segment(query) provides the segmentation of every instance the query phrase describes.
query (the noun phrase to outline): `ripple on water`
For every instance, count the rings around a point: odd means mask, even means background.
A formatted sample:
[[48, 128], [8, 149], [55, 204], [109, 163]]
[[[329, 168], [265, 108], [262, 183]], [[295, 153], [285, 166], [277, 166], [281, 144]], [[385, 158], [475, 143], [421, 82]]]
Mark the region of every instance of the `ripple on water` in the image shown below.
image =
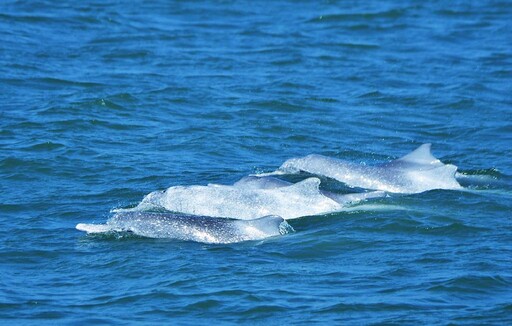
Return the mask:
[[460, 296], [464, 297], [466, 296], [479, 299], [483, 295], [495, 295], [499, 293], [507, 293], [512, 283], [512, 280], [498, 275], [494, 276], [482, 275], [465, 275], [437, 282], [433, 282], [432, 286], [429, 289], [429, 291], [440, 292], [447, 295]]
[[[106, 0], [95, 3], [3, 1], [0, 16], [0, 104], [0, 323], [39, 324], [129, 324], [197, 324], [209, 320], [226, 323], [283, 324], [511, 324], [511, 176], [510, 143], [511, 5], [506, 1], [455, 2], [405, 2], [267, 2], [264, 7], [243, 2], [142, 2], [135, 4]], [[372, 165], [398, 158], [417, 144], [432, 142], [442, 162], [458, 165], [463, 191], [431, 191], [415, 195], [391, 196], [350, 206], [338, 213], [289, 221], [298, 232], [265, 240], [225, 245], [151, 239], [128, 235], [86, 236], [73, 229], [77, 223], [105, 223], [114, 208], [136, 206], [147, 193], [180, 185], [231, 184], [248, 173], [273, 171], [287, 159], [315, 153]], [[320, 189], [342, 194], [364, 191], [322, 177]], [[286, 178], [295, 183], [311, 175], [303, 174]]]

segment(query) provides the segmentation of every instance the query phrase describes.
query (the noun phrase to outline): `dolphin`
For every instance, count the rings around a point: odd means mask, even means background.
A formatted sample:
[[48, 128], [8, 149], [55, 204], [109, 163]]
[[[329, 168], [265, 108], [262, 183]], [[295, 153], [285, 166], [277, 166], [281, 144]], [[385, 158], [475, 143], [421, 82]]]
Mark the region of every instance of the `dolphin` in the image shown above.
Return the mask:
[[200, 216], [182, 215], [171, 213], [161, 213], [138, 211], [117, 213], [108, 220], [106, 224], [77, 224], [76, 229], [92, 234], [114, 232], [130, 232], [141, 236], [153, 238], [166, 238], [209, 243], [232, 243], [251, 240], [259, 240], [293, 232], [293, 228], [282, 218], [278, 216], [267, 216], [251, 220], [241, 220]]
[[339, 210], [343, 205], [324, 195], [319, 190], [320, 179], [316, 178], [309, 178], [298, 183], [285, 186], [271, 188], [259, 187], [254, 184], [222, 185], [210, 184], [206, 186], [195, 185], [191, 186], [173, 186], [164, 191], [158, 191], [148, 194], [134, 210], [162, 209], [185, 214], [243, 219], [248, 220], [270, 215], [278, 215], [285, 219], [291, 219], [309, 215], [319, 215]]
[[120, 209], [116, 211], [160, 209], [186, 214], [243, 219], [253, 219], [268, 215], [277, 215], [287, 220], [305, 216], [326, 214], [341, 210], [347, 204], [373, 197], [381, 197], [384, 193], [369, 193], [344, 195], [330, 194], [319, 189], [320, 179], [312, 177], [293, 184], [271, 177], [256, 178], [252, 177], [246, 177], [232, 185], [224, 185], [210, 184], [206, 186], [173, 186], [164, 191], [158, 191], [148, 194], [136, 208], [124, 210]]
[[260, 174], [255, 176], [266, 176], [301, 173], [301, 171], [334, 179], [353, 187], [383, 191], [391, 193], [401, 193], [406, 194], [419, 193], [435, 189], [463, 189], [454, 177], [458, 167], [450, 164], [444, 164], [431, 154], [431, 144], [427, 143], [420, 146], [412, 152], [396, 160], [383, 164], [372, 166], [357, 164], [334, 158], [313, 154], [304, 157], [294, 158], [285, 161], [277, 171], [269, 173]]

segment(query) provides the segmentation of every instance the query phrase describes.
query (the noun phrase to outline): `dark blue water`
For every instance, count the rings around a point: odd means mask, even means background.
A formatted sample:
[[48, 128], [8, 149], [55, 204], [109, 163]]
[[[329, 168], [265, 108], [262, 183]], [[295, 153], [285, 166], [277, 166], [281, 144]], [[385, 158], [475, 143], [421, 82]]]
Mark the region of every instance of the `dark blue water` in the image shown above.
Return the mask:
[[[226, 323], [277, 324], [372, 324], [508, 324], [512, 322], [512, 7], [509, 1], [443, 1], [203, 2], [157, 1], [140, 3], [112, 1], [40, 1], [28, 2], [3, 0], [0, 7], [0, 320], [5, 324], [76, 323], [130, 324], [135, 323], [201, 324], [211, 320]], [[231, 184], [247, 174], [275, 170], [288, 158], [316, 153], [370, 165], [395, 159], [428, 142], [433, 143], [433, 153], [444, 162], [458, 166], [460, 173], [479, 177], [465, 184], [466, 190], [435, 190], [417, 194], [376, 199], [350, 211], [290, 220], [295, 233], [263, 240], [220, 245], [132, 236], [90, 237], [74, 229], [77, 223], [104, 223], [115, 208], [136, 206], [147, 193], [178, 185]], [[348, 191], [343, 185], [323, 178], [321, 186], [330, 191]]]

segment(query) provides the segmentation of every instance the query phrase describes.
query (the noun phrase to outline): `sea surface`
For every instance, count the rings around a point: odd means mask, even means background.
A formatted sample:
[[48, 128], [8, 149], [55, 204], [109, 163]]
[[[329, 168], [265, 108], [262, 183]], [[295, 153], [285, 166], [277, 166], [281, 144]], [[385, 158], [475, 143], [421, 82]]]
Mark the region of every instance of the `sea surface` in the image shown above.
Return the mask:
[[[0, 1], [0, 324], [12, 324], [288, 324], [486, 324], [512, 324], [512, 5], [510, 1], [89, 1], [5, 1]], [[432, 153], [444, 163], [457, 165], [464, 190], [439, 190], [367, 200], [344, 211], [289, 220], [295, 232], [262, 240], [220, 244], [134, 236], [92, 236], [74, 229], [78, 223], [106, 223], [115, 209], [136, 207], [147, 194], [174, 186], [231, 184], [250, 174], [274, 171], [288, 158], [316, 153], [360, 164], [374, 165], [399, 158], [425, 143], [432, 143]], [[321, 177], [321, 189], [342, 193], [361, 190]]]

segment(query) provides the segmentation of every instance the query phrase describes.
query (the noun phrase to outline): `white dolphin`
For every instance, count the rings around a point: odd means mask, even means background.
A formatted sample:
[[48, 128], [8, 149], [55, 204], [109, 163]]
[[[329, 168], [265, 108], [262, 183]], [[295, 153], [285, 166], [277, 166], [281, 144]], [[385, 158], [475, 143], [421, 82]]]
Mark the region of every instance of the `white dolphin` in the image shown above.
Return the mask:
[[260, 240], [293, 232], [293, 228], [282, 218], [277, 216], [267, 216], [251, 220], [241, 220], [200, 216], [181, 215], [177, 214], [134, 211], [134, 212], [118, 212], [104, 224], [78, 224], [76, 228], [89, 234], [116, 232], [128, 232], [145, 237], [156, 238], [166, 238], [193, 241], [207, 243], [231, 243], [252, 240]]
[[[277, 215], [287, 220], [305, 216], [325, 214], [342, 210], [347, 204], [374, 197], [383, 197], [385, 192], [377, 192], [342, 195], [327, 193], [319, 189], [320, 179], [313, 177], [294, 184], [270, 177], [257, 178], [253, 177], [245, 177], [233, 185], [220, 185], [212, 184], [205, 186], [173, 186], [164, 191], [158, 191], [148, 194], [134, 210], [164, 209], [185, 214], [244, 219], [253, 219], [269, 215]], [[118, 212], [131, 210], [119, 209]]]
[[454, 177], [458, 167], [450, 164], [444, 164], [430, 153], [431, 144], [423, 144], [412, 152], [396, 160], [381, 165], [371, 166], [357, 164], [334, 158], [314, 154], [303, 157], [289, 159], [275, 172], [259, 174], [261, 176], [298, 173], [302, 171], [331, 178], [344, 183], [351, 187], [357, 187], [394, 193], [418, 193], [435, 189], [463, 189]]

